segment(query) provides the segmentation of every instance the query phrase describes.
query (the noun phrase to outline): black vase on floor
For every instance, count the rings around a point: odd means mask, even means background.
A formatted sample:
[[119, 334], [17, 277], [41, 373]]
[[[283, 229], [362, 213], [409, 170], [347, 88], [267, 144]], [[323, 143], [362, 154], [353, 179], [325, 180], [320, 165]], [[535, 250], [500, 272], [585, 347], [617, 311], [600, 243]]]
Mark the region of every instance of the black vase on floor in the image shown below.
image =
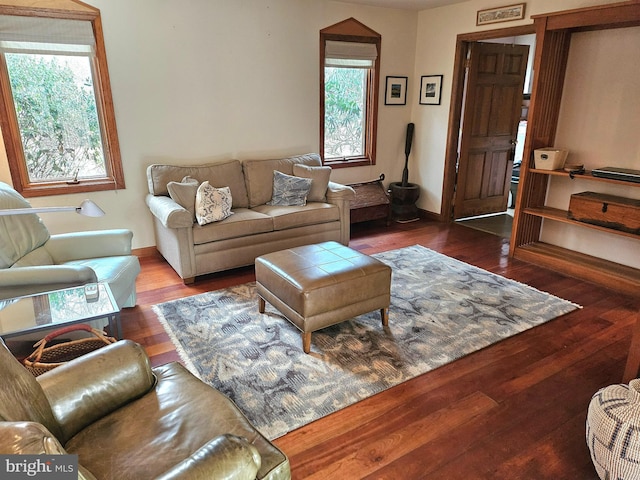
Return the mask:
[[416, 203], [420, 195], [420, 189], [419, 185], [412, 183], [407, 183], [404, 186], [402, 182], [392, 182], [389, 186], [389, 191], [391, 198], [391, 207], [392, 217], [396, 222], [404, 223], [414, 221], [419, 219], [418, 209]]
[[407, 125], [405, 149], [405, 162], [402, 179], [402, 182], [392, 182], [389, 186], [389, 191], [391, 199], [391, 208], [392, 218], [396, 221], [402, 223], [414, 221], [419, 219], [418, 209], [416, 203], [420, 195], [420, 189], [419, 185], [408, 182], [408, 161], [412, 146], [414, 127], [412, 122]]

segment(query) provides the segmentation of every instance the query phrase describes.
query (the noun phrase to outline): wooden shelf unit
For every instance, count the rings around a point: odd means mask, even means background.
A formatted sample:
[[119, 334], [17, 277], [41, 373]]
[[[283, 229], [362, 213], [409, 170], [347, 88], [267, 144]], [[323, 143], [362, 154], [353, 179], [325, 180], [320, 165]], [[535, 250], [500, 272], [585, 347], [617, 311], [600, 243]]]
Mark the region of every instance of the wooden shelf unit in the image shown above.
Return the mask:
[[529, 114], [528, 128], [523, 157], [530, 161], [524, 161], [520, 169], [519, 195], [516, 203], [510, 249], [511, 256], [580, 278], [635, 296], [640, 296], [640, 270], [627, 266], [540, 241], [543, 220], [555, 221], [639, 240], [640, 236], [568, 219], [567, 211], [546, 206], [545, 202], [550, 176], [573, 177], [575, 181], [593, 181], [640, 187], [632, 182], [593, 177], [590, 171], [572, 175], [562, 170], [553, 171], [531, 168], [533, 150], [554, 144], [562, 97], [562, 93], [572, 33], [584, 31], [640, 26], [640, 2], [634, 0], [620, 3], [578, 9], [533, 16], [536, 32], [536, 48], [534, 64], [535, 75]]

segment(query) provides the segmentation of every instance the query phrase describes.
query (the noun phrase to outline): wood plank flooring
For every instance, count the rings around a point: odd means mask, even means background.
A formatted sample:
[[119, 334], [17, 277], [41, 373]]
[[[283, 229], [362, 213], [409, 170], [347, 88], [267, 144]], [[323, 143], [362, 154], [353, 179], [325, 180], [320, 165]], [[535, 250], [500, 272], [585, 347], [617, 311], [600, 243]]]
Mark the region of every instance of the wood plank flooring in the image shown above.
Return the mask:
[[[489, 347], [321, 419], [274, 441], [290, 457], [293, 479], [472, 479], [597, 480], [585, 442], [585, 417], [590, 398], [600, 387], [621, 382], [634, 323], [640, 309], [640, 301], [508, 257], [508, 240], [459, 225], [422, 221], [406, 224], [354, 224], [350, 246], [367, 254], [418, 244], [580, 304], [583, 308]], [[185, 286], [163, 259], [155, 254], [141, 257], [142, 271], [138, 283], [138, 306], [122, 313], [124, 336], [144, 345], [154, 365], [180, 359], [151, 309], [152, 304], [255, 280], [252, 267], [199, 278], [195, 285]]]

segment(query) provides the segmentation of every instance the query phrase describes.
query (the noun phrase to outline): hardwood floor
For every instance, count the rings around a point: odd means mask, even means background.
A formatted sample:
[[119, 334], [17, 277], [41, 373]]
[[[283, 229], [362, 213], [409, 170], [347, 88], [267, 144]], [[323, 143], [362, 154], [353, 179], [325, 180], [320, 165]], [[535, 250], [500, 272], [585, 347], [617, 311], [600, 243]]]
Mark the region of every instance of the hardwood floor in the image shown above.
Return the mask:
[[[462, 226], [423, 222], [390, 225], [354, 225], [350, 247], [368, 254], [418, 244], [578, 303], [583, 308], [508, 339], [309, 424], [274, 441], [289, 456], [294, 479], [536, 479], [597, 479], [585, 442], [585, 417], [590, 397], [602, 386], [621, 382], [634, 323], [640, 309], [640, 301], [508, 257], [508, 240]], [[199, 278], [195, 285], [185, 286], [159, 255], [141, 257], [142, 271], [138, 284], [138, 306], [122, 312], [123, 335], [144, 345], [155, 365], [179, 359], [170, 340], [150, 309], [152, 304], [255, 280], [252, 267]]]

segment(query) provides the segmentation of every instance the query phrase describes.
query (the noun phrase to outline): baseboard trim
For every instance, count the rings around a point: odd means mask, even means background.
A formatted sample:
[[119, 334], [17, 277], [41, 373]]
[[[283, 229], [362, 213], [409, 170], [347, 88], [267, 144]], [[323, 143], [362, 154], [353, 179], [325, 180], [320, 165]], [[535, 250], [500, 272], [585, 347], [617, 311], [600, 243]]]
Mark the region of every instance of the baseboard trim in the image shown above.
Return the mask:
[[143, 247], [141, 248], [132, 249], [132, 254], [138, 257], [147, 257], [159, 255], [159, 254], [155, 246], [151, 246], [147, 247]]
[[442, 215], [422, 209], [418, 208], [418, 213], [420, 218], [423, 219], [427, 220], [440, 222], [442, 221], [441, 216]]

